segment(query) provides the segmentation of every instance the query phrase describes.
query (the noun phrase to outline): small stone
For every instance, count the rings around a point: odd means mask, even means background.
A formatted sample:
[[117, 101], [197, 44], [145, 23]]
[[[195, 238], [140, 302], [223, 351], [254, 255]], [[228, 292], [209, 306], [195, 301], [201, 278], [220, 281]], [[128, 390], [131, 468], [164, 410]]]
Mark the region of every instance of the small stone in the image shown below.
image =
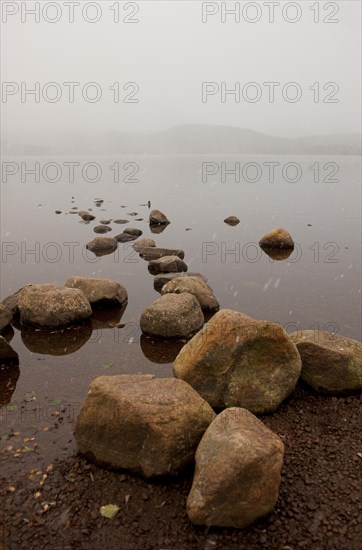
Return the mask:
[[150, 225], [166, 225], [170, 223], [166, 216], [160, 211], [158, 210], [152, 210], [149, 216], [149, 221]]
[[227, 225], [235, 226], [239, 224], [240, 222], [240, 220], [235, 216], [228, 216], [224, 221], [224, 223], [229, 224]]
[[292, 238], [290, 234], [284, 229], [279, 228], [273, 230], [267, 234], [259, 241], [259, 245], [263, 248], [289, 248], [294, 249], [294, 243]]

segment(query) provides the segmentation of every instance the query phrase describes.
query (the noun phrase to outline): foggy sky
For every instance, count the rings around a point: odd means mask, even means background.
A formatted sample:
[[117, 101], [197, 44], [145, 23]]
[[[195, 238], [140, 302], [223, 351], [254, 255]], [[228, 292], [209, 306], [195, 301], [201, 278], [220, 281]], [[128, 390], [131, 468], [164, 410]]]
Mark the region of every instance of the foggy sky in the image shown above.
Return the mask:
[[[109, 131], [144, 133], [162, 130], [180, 124], [213, 124], [237, 126], [283, 137], [335, 133], [359, 133], [361, 121], [360, 101], [361, 85], [361, 42], [360, 37], [361, 5], [359, 1], [339, 1], [338, 24], [313, 23], [313, 13], [309, 8], [316, 2], [300, 1], [303, 12], [302, 20], [294, 24], [283, 21], [280, 8], [275, 10], [275, 23], [268, 23], [269, 13], [261, 1], [262, 19], [253, 25], [242, 19], [238, 24], [231, 18], [222, 24], [220, 13], [202, 23], [202, 1], [158, 1], [148, 0], [139, 2], [138, 24], [114, 23], [114, 12], [109, 9], [115, 2], [98, 2], [102, 8], [102, 17], [97, 23], [91, 24], [83, 21], [79, 7], [75, 12], [75, 23], [68, 23], [69, 9], [58, 1], [63, 16], [58, 23], [47, 23], [42, 16], [38, 24], [29, 16], [26, 23], [21, 22], [20, 13], [9, 17], [7, 22], [2, 24], [1, 58], [3, 82], [25, 83], [30, 89], [38, 81], [42, 90], [44, 83], [55, 82], [61, 86], [63, 96], [58, 103], [36, 102], [30, 97], [22, 104], [19, 93], [8, 97], [6, 103], [2, 103], [2, 139], [12, 138], [19, 139], [66, 133], [103, 133]], [[296, 82], [303, 88], [303, 95], [299, 103], [289, 103], [282, 99], [279, 87], [274, 105], [268, 102], [267, 89], [263, 87], [263, 98], [257, 103], [228, 101], [221, 103], [220, 93], [209, 97], [206, 103], [201, 101], [202, 82], [224, 82], [231, 88], [237, 81], [242, 86], [251, 81], [261, 85], [265, 82]], [[139, 86], [138, 103], [115, 103], [110, 88], [114, 82], [120, 82], [121, 100], [125, 82], [136, 82]], [[82, 98], [80, 90], [87, 82], [97, 82], [102, 90], [102, 99], [97, 103], [88, 103]], [[339, 85], [338, 103], [323, 103], [323, 84], [333, 81]], [[75, 100], [73, 104], [68, 103], [68, 89], [63, 86], [63, 82], [79, 82], [81, 86], [75, 89]], [[313, 93], [307, 88], [319, 81], [321, 88], [321, 100], [314, 104]], [[124, 2], [120, 2], [120, 18], [124, 18], [132, 9], [123, 10]], [[327, 2], [321, 2], [321, 18], [329, 12], [322, 10]], [[26, 2], [28, 8], [35, 2]], [[241, 7], [247, 2], [239, 2]]]

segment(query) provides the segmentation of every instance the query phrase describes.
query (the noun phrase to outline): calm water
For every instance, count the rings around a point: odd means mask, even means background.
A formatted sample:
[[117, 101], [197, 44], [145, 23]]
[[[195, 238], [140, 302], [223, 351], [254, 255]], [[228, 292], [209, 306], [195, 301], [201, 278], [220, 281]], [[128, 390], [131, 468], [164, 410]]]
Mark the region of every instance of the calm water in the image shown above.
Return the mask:
[[[62, 285], [69, 276], [78, 275], [111, 278], [122, 283], [128, 291], [129, 301], [122, 317], [123, 329], [110, 327], [109, 322], [117, 322], [122, 312], [113, 309], [108, 316], [98, 313], [90, 325], [61, 337], [57, 334], [45, 335], [39, 332], [21, 332], [17, 326], [11, 344], [20, 356], [20, 367], [12, 372], [12, 386], [18, 378], [10, 404], [3, 408], [2, 434], [12, 428], [36, 432], [41, 444], [48, 435], [41, 431], [54, 420], [52, 413], [63, 406], [75, 412], [85, 397], [90, 383], [96, 376], [127, 373], [154, 373], [158, 376], [172, 376], [172, 362], [183, 343], [156, 343], [141, 336], [138, 324], [143, 308], [160, 295], [153, 290], [153, 277], [149, 274], [146, 263], [133, 252], [130, 244], [121, 245], [115, 254], [98, 258], [85, 251], [85, 245], [96, 236], [92, 229], [103, 218], [131, 220], [127, 225], [111, 224], [110, 236], [120, 233], [126, 227], [139, 227], [160, 246], [183, 248], [190, 271], [198, 271], [206, 276], [220, 302], [221, 308], [232, 308], [258, 319], [266, 319], [280, 323], [289, 331], [309, 328], [334, 331], [358, 340], [361, 334], [360, 253], [360, 194], [361, 166], [357, 157], [250, 157], [161, 156], [157, 157], [87, 158], [8, 158], [3, 161], [21, 163], [29, 169], [39, 162], [41, 171], [47, 163], [57, 162], [59, 181], [52, 183], [41, 177], [38, 183], [28, 174], [22, 183], [20, 172], [2, 183], [1, 197], [2, 201], [1, 231], [2, 251], [1, 299], [28, 283], [56, 282]], [[284, 227], [291, 233], [297, 245], [292, 255], [285, 261], [273, 261], [255, 245], [262, 236], [275, 227]], [[172, 223], [160, 234], [152, 235], [148, 226], [149, 200], [153, 206], [165, 212]], [[101, 180], [92, 183], [82, 177], [81, 168], [93, 161], [103, 168]], [[91, 208], [97, 219], [89, 224], [81, 223], [78, 216], [69, 214], [73, 206], [83, 210]], [[70, 430], [65, 424], [57, 432], [54, 448], [69, 438]], [[237, 215], [241, 221], [237, 227], [229, 227], [223, 221], [228, 215]], [[74, 182], [69, 181], [68, 162], [77, 162]], [[240, 174], [222, 177], [222, 169], [232, 169], [234, 163]], [[275, 182], [270, 179], [271, 162], [279, 162], [275, 169]], [[1, 374], [2, 392], [11, 375]], [[49, 167], [45, 179], [55, 178], [55, 171]], [[87, 179], [97, 176], [95, 169], [88, 168]], [[282, 169], [287, 163], [297, 163], [297, 167], [290, 166], [283, 176]], [[105, 199], [101, 207], [93, 205], [96, 198]], [[119, 182], [115, 181], [116, 162], [119, 168]], [[204, 163], [208, 163], [207, 170], [216, 174], [206, 176]]]

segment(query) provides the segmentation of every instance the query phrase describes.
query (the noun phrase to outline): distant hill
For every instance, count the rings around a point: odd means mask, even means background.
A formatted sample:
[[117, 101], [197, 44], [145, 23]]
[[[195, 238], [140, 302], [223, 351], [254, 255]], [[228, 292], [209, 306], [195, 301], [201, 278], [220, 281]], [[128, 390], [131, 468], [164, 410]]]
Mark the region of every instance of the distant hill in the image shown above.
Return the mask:
[[46, 150], [54, 154], [99, 154], [103, 155], [112, 154], [228, 154], [321, 154], [344, 155], [360, 155], [362, 150], [361, 143], [361, 136], [357, 134], [347, 134], [319, 136], [310, 136], [294, 139], [288, 139], [271, 136], [250, 130], [231, 126], [201, 125], [181, 125], [163, 131], [147, 135], [128, 134], [123, 132], [111, 132], [101, 135], [65, 135], [47, 139], [46, 144], [42, 143], [3, 143], [3, 154], [23, 155], [46, 154]]

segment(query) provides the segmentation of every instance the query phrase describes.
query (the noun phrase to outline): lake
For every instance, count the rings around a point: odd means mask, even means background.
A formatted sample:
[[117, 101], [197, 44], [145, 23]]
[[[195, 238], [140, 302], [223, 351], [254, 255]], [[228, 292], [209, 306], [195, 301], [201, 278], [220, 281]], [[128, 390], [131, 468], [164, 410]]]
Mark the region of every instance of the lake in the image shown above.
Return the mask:
[[[90, 325], [66, 331], [62, 334], [23, 330], [16, 325], [11, 345], [19, 353], [20, 365], [11, 376], [2, 372], [0, 380], [2, 393], [7, 385], [15, 388], [9, 404], [2, 401], [2, 435], [12, 429], [37, 436], [49, 459], [56, 456], [61, 445], [65, 454], [74, 449], [71, 440], [72, 419], [86, 395], [90, 383], [96, 376], [135, 373], [153, 373], [160, 377], [172, 376], [172, 363], [184, 342], [162, 342], [142, 337], [138, 323], [143, 309], [160, 295], [153, 288], [153, 277], [148, 271], [146, 262], [133, 252], [132, 243], [120, 244], [117, 253], [97, 258], [84, 247], [96, 236], [92, 229], [102, 219], [128, 219], [128, 225], [111, 224], [113, 237], [128, 227], [141, 228], [144, 237], [154, 238], [158, 246], [184, 249], [189, 271], [203, 273], [223, 308], [235, 309], [257, 319], [266, 319], [282, 324], [288, 332], [304, 329], [326, 330], [359, 340], [361, 335], [360, 244], [361, 227], [360, 214], [361, 165], [359, 157], [279, 156], [127, 156], [118, 158], [74, 157], [15, 157], [3, 159], [3, 164], [1, 228], [2, 252], [1, 299], [26, 284], [52, 282], [62, 284], [72, 275], [109, 278], [121, 282], [127, 289], [129, 300], [125, 310], [98, 311]], [[297, 244], [290, 258], [274, 261], [257, 246], [262, 235], [277, 227], [286, 228]], [[150, 233], [148, 200], [153, 208], [163, 211], [171, 222], [161, 234]], [[76, 207], [83, 211], [91, 208], [96, 220], [88, 224], [69, 212]], [[53, 447], [49, 442], [48, 427], [64, 416], [63, 424], [52, 432]], [[222, 221], [231, 215], [237, 215], [241, 223], [233, 228]], [[111, 327], [122, 318], [123, 328]], [[95, 199], [105, 200], [99, 208], [95, 204]], [[35, 175], [26, 171], [37, 170]]]

